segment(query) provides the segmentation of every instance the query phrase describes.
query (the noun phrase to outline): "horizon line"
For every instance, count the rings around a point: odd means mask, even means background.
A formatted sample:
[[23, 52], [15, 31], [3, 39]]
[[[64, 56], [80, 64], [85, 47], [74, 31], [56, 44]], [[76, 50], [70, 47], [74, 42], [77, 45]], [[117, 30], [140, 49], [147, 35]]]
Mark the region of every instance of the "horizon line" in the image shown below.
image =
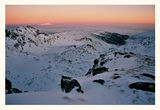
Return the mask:
[[102, 25], [113, 25], [118, 24], [116, 25], [120, 24], [123, 25], [121, 24], [128, 25], [135, 25], [133, 24], [138, 25], [138, 24], [141, 25], [139, 24], [146, 25], [155, 25], [155, 23], [56, 23], [48, 25], [34, 24], [31, 23], [27, 24], [4, 24], [7, 25], [31, 25], [44, 26], [52, 26], [57, 25], [61, 25], [65, 24], [64, 25], [71, 24], [75, 25], [73, 24], [80, 25], [93, 25], [91, 24], [95, 25], [93, 24]]

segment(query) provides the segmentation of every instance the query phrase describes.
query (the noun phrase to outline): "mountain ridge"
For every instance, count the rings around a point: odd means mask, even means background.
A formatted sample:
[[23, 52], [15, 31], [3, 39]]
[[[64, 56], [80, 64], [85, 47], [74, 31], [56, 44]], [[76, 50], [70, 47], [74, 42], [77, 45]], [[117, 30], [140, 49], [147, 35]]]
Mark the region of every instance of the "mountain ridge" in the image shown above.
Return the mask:
[[[93, 95], [98, 94], [95, 96], [99, 99], [104, 98], [104, 99], [98, 102], [101, 104], [154, 104], [155, 101], [154, 92], [151, 92], [129, 88], [129, 85], [136, 82], [150, 82], [154, 83], [154, 79], [147, 77], [151, 75], [155, 75], [154, 65], [155, 67], [154, 53], [154, 32], [149, 32], [135, 35], [127, 37], [123, 45], [118, 45], [110, 44], [92, 35], [94, 34], [89, 32], [75, 31], [65, 31], [58, 33], [50, 34], [46, 33], [42, 33], [33, 27], [27, 26], [10, 31], [6, 30], [6, 76], [12, 83], [13, 88], [17, 88], [23, 91], [27, 91], [29, 92], [20, 94], [25, 97], [29, 95], [29, 97], [34, 96], [39, 93], [44, 92], [41, 94], [53, 93], [54, 97], [59, 99], [57, 100], [51, 99], [47, 96], [53, 103], [64, 104], [64, 103], [71, 104], [80, 104], [78, 103], [87, 104], [96, 104], [96, 100], [94, 101]], [[62, 75], [72, 77], [77, 80], [80, 84], [84, 93], [79, 95], [73, 90], [67, 94], [62, 93], [59, 86]], [[20, 103], [18, 100], [13, 102], [12, 97], [17, 97], [17, 94], [7, 94], [7, 104], [16, 103]], [[103, 67], [108, 68], [108, 71], [100, 71], [100, 73], [95, 75], [96, 69], [102, 69]], [[78, 100], [74, 102], [74, 98], [80, 98], [85, 99], [82, 101]], [[104, 84], [98, 84], [97, 81], [102, 81], [102, 79]], [[23, 99], [22, 103], [26, 104], [30, 103], [24, 100]], [[112, 98], [111, 97], [113, 92], [117, 96]], [[128, 93], [129, 99], [122, 98], [121, 95], [126, 98]], [[86, 74], [90, 70], [92, 74], [86, 75]], [[17, 43], [19, 43], [19, 46], [13, 46]], [[148, 74], [145, 76], [140, 74], [144, 73]], [[122, 99], [122, 102], [115, 100]], [[96, 33], [96, 35], [101, 35], [101, 33]], [[98, 63], [94, 62], [97, 58]], [[56, 93], [60, 95], [57, 98]], [[148, 49], [152, 49], [152, 51], [148, 51]], [[143, 95], [142, 99], [139, 95]], [[37, 101], [37, 103], [43, 103], [42, 102]], [[46, 103], [52, 103], [47, 101]], [[132, 93], [135, 91], [137, 93]], [[71, 100], [70, 102], [67, 100]], [[106, 95], [105, 90], [107, 93]], [[109, 99], [108, 101], [107, 96]]]

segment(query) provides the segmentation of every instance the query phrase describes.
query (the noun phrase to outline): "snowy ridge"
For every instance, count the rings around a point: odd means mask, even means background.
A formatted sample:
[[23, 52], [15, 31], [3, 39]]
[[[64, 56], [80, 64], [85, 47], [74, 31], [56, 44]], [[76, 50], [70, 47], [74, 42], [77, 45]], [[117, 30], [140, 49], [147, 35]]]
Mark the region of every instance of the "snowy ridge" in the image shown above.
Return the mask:
[[[155, 93], [150, 91], [146, 91], [138, 89], [133, 89], [129, 87], [130, 84], [138, 82], [145, 82], [154, 83], [154, 77], [155, 73], [154, 66], [154, 50], [155, 46], [154, 39], [154, 32], [148, 32], [131, 36], [127, 39], [125, 44], [118, 46], [113, 44], [109, 44], [100, 39], [93, 36], [93, 34], [101, 34], [97, 32], [92, 33], [89, 31], [65, 31], [53, 34], [43, 33], [33, 27], [29, 26], [24, 26], [11, 31], [6, 30], [6, 77], [12, 82], [12, 86], [21, 90], [23, 93], [15, 94], [6, 94], [6, 104], [155, 104]], [[63, 93], [60, 86], [60, 81], [62, 75], [73, 77], [75, 79], [79, 82], [84, 92], [83, 94], [77, 92], [73, 89], [70, 93]], [[98, 71], [93, 69], [101, 68], [102, 67], [108, 68], [108, 71], [104, 71], [97, 74], [93, 76], [92, 74], [86, 75], [89, 70]], [[98, 64], [93, 68], [95, 64], [94, 59], [98, 59]], [[28, 91], [26, 94], [22, 91]]]
[[[128, 51], [126, 50], [131, 50], [136, 53], [142, 54], [144, 55], [155, 56], [155, 39], [154, 35], [155, 37], [155, 32], [153, 31], [149, 31], [147, 32], [134, 35], [128, 39], [128, 43], [127, 47], [129, 47], [125, 50]], [[137, 45], [134, 44], [136, 43]]]

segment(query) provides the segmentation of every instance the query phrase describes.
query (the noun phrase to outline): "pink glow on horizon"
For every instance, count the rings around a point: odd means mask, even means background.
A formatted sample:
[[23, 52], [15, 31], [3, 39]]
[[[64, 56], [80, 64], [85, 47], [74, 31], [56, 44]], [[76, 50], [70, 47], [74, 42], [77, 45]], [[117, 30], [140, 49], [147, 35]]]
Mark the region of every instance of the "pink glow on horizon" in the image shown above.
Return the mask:
[[84, 6], [78, 5], [7, 5], [6, 8], [6, 24], [29, 24], [46, 25], [50, 25], [68, 23], [80, 23], [78, 24], [85, 23], [100, 23], [104, 24], [111, 23], [109, 24], [116, 23], [120, 23], [143, 24], [155, 24], [155, 9], [154, 5], [82, 5]]

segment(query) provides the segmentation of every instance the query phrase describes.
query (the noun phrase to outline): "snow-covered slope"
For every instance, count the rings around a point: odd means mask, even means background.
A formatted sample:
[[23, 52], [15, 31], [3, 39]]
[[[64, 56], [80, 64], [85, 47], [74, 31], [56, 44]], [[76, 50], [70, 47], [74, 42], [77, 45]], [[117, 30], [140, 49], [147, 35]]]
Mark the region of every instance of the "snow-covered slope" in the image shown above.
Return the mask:
[[[23, 92], [23, 93], [6, 94], [6, 104], [155, 104], [155, 95], [153, 91], [149, 91], [139, 90], [132, 88], [129, 85], [133, 83], [140, 82], [154, 83], [154, 76], [155, 72], [154, 67], [154, 32], [148, 32], [131, 36], [130, 35], [128, 39], [124, 39], [126, 43], [121, 46], [106, 42], [102, 39], [95, 37], [95, 35], [103, 35], [98, 32], [91, 33], [90, 31], [80, 31], [76, 30], [70, 31], [65, 31], [53, 34], [43, 33], [36, 29], [30, 26], [24, 26], [11, 31], [6, 30], [6, 78], [11, 81], [13, 88], [17, 88]], [[77, 80], [80, 84], [84, 93], [79, 93], [73, 90], [69, 93], [63, 93], [60, 86], [61, 82], [61, 77], [62, 75], [71, 77]], [[101, 68], [103, 67], [108, 68], [108, 71], [102, 71], [95, 75], [93, 75], [94, 69]], [[104, 84], [98, 83], [97, 84], [97, 80], [101, 80]], [[95, 67], [95, 59], [98, 59], [98, 63]], [[89, 71], [91, 70], [90, 74], [86, 75]], [[152, 87], [148, 89], [153, 89]]]
[[124, 48], [127, 50], [125, 51], [130, 50], [131, 50], [136, 53], [143, 54], [141, 55], [155, 56], [155, 32], [153, 31], [147, 31], [149, 32], [139, 33], [141, 34], [136, 34], [130, 37], [127, 42], [128, 42], [126, 47], [128, 48]]

